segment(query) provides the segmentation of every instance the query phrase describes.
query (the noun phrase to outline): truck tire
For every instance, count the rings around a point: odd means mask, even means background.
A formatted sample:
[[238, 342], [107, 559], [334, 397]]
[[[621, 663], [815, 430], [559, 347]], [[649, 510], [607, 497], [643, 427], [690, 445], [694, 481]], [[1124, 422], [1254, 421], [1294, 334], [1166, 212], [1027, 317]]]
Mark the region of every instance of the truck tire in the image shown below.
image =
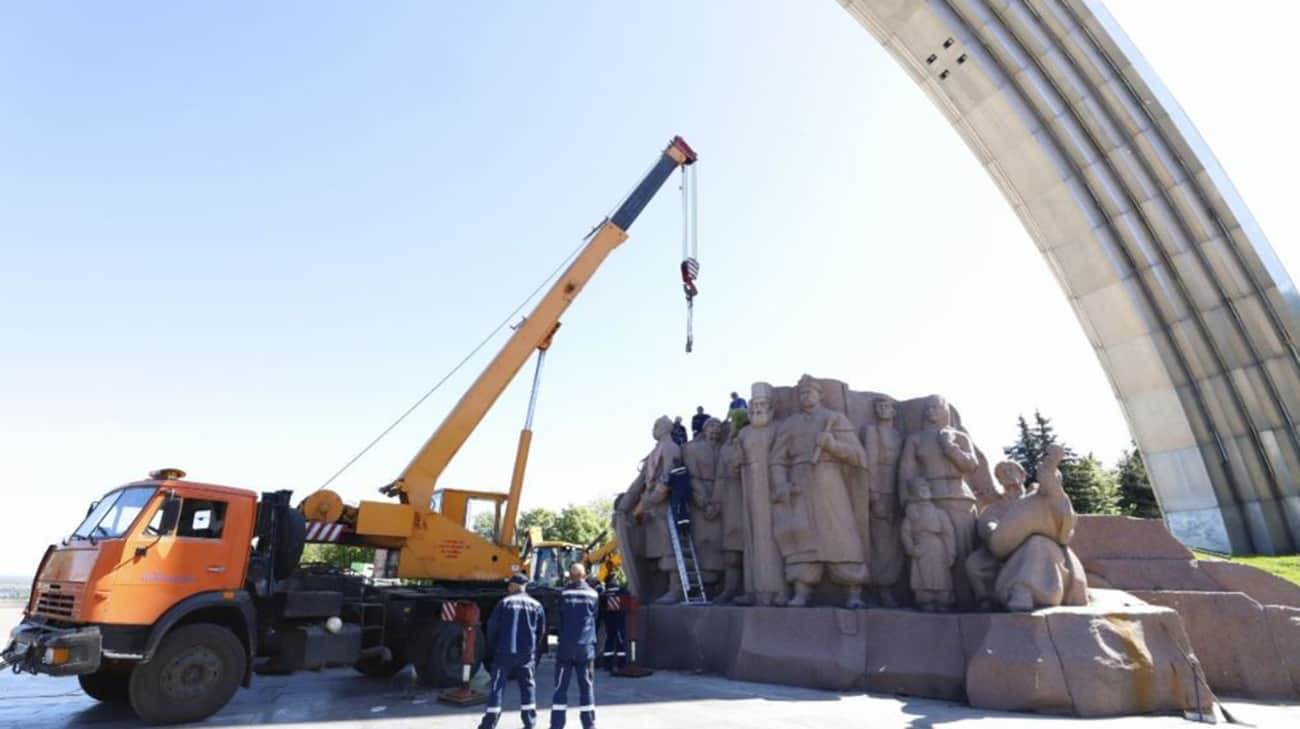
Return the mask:
[[128, 699], [128, 688], [131, 675], [129, 671], [101, 671], [95, 673], [79, 675], [78, 680], [84, 693], [97, 701], [105, 703], [125, 703]]
[[306, 542], [306, 523], [304, 515], [296, 509], [285, 508], [281, 511], [284, 517], [280, 520], [275, 547], [274, 575], [276, 579], [287, 579], [298, 567]]
[[[421, 684], [434, 688], [443, 688], [460, 686], [462, 677], [464, 641], [466, 632], [464, 626], [455, 623], [437, 622], [417, 634], [411, 644], [412, 654], [411, 660]], [[471, 672], [475, 671], [482, 662], [485, 653], [481, 630], [476, 632], [474, 663]]]
[[213, 714], [225, 706], [239, 686], [245, 669], [246, 654], [242, 643], [232, 632], [221, 626], [197, 622], [174, 629], [163, 638], [150, 661], [136, 666], [129, 679], [129, 695], [131, 706], [140, 718], [151, 723], [167, 724], [199, 721]]

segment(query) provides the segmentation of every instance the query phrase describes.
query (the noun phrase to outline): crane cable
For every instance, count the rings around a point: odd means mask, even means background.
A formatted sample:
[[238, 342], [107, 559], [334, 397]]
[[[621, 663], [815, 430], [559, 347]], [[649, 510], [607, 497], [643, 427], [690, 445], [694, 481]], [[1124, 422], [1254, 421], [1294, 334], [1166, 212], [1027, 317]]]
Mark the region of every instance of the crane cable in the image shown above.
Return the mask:
[[685, 350], [688, 354], [693, 351], [693, 301], [699, 290], [695, 284], [699, 274], [698, 249], [698, 218], [697, 185], [694, 166], [683, 166], [681, 183], [682, 197], [682, 261], [680, 265], [680, 272], [687, 305], [686, 343]]
[[417, 409], [492, 340], [499, 333], [514, 320], [517, 315], [554, 279], [562, 272], [584, 247], [591, 234], [587, 235], [579, 244], [543, 281], [461, 360], [389, 425], [318, 488], [324, 489], [328, 486], [365, 455]]

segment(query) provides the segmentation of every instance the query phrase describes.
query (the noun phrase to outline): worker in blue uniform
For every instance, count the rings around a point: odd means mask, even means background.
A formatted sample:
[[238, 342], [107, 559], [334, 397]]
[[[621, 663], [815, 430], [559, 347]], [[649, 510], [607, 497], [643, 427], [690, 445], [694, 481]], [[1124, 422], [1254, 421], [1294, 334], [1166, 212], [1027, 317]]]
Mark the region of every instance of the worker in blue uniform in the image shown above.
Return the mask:
[[627, 658], [626, 615], [624, 598], [628, 595], [611, 574], [602, 595], [601, 611], [606, 638], [602, 654], [604, 666], [613, 674], [625, 665]]
[[500, 718], [503, 695], [506, 683], [511, 680], [517, 681], [520, 689], [521, 716], [525, 729], [533, 729], [536, 724], [535, 684], [534, 673], [538, 654], [545, 648], [547, 635], [544, 609], [541, 604], [526, 593], [527, 577], [517, 573], [508, 580], [508, 595], [495, 606], [489, 618], [485, 631], [488, 653], [492, 658], [491, 684], [487, 707], [478, 729], [495, 729]]
[[558, 646], [556, 652], [556, 686], [552, 704], [550, 729], [561, 729], [565, 726], [569, 683], [575, 676], [578, 683], [580, 705], [578, 710], [583, 729], [595, 729], [594, 686], [594, 666], [596, 635], [596, 619], [600, 597], [585, 581], [586, 570], [581, 563], [575, 563], [569, 569], [569, 582], [561, 594], [558, 610]]

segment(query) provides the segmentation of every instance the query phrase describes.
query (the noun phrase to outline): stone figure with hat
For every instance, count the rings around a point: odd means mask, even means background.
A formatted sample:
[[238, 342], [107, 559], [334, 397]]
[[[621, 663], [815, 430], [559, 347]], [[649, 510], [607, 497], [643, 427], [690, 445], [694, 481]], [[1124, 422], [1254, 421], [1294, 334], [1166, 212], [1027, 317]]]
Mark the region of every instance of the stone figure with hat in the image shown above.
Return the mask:
[[799, 411], [780, 421], [769, 457], [774, 518], [773, 528], [784, 559], [786, 579], [793, 584], [794, 594], [789, 603], [792, 607], [808, 605], [815, 587], [825, 579], [847, 590], [846, 608], [865, 607], [863, 592], [867, 577], [864, 549], [852, 508], [851, 485], [862, 481], [857, 471], [866, 466], [866, 457], [853, 425], [844, 414], [824, 407], [822, 386], [815, 378], [804, 374], [797, 386]]
[[744, 595], [734, 601], [740, 604], [784, 605], [788, 598], [783, 559], [773, 533], [773, 508], [769, 464], [769, 457], [776, 429], [773, 423], [774, 407], [772, 386], [764, 381], [752, 384], [748, 413], [748, 423], [736, 436], [743, 511], [742, 532], [744, 547]]

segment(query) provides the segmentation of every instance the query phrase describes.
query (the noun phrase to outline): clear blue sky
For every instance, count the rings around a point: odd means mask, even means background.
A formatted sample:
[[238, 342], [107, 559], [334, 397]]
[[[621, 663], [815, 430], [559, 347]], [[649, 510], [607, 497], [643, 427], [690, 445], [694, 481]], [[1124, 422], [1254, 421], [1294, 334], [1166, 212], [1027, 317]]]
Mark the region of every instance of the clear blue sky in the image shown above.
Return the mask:
[[[1129, 438], [1104, 376], [1045, 263], [966, 147], [873, 39], [834, 0], [701, 3], [7, 3], [0, 7], [0, 491], [8, 521], [0, 536], [0, 574], [30, 572], [45, 544], [66, 534], [95, 495], [162, 465], [180, 465], [198, 479], [250, 488], [312, 490], [450, 367], [518, 301], [636, 181], [672, 134], [682, 133], [700, 152], [701, 280], [695, 355], [682, 354], [684, 311], [677, 282], [680, 200], [670, 183], [567, 316], [548, 363], [524, 506], [586, 500], [627, 486], [657, 414], [724, 409], [727, 393], [760, 378], [788, 384], [806, 371], [903, 397], [947, 393], [990, 454], [1011, 440], [1015, 416], [1041, 406], [1075, 447], [1113, 460]], [[1288, 67], [1289, 8], [1257, 1], [1249, 18], [1222, 17], [1214, 2], [1135, 1], [1111, 5], [1209, 139], [1286, 260], [1295, 224], [1289, 181], [1297, 162], [1291, 111], [1260, 69]], [[528, 393], [525, 373], [452, 466], [442, 485], [504, 489]], [[337, 484], [348, 499], [367, 498], [396, 475], [474, 375], [471, 366]], [[1206, 50], [1198, 37], [1228, 37]]]

